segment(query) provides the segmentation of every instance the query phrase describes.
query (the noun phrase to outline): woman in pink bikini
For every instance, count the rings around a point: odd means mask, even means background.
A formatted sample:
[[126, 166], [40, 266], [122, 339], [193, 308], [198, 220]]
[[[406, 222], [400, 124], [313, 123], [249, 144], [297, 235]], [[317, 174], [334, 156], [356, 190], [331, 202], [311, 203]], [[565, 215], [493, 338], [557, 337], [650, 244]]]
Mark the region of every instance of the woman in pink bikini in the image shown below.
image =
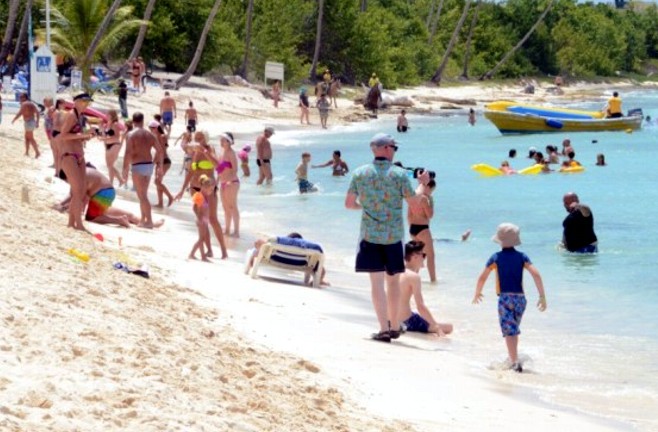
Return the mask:
[[[201, 176], [205, 175], [212, 180], [215, 181], [215, 167], [219, 166], [219, 161], [212, 146], [210, 147], [208, 133], [204, 131], [196, 131], [194, 134], [194, 140], [198, 145], [194, 146], [194, 151], [190, 168], [186, 175], [183, 185], [179, 193], [176, 195], [175, 200], [180, 200], [188, 187], [191, 194], [201, 191]], [[217, 209], [218, 205], [217, 190], [216, 185], [212, 193], [208, 197], [209, 223], [220, 245], [222, 253], [222, 259], [228, 258], [224, 235], [218, 218]], [[210, 241], [206, 244], [208, 252], [207, 256], [212, 257], [212, 251], [210, 247]]]
[[74, 108], [66, 115], [59, 133], [53, 143], [57, 151], [56, 170], [57, 174], [61, 170], [68, 180], [71, 198], [69, 209], [69, 217], [68, 226], [78, 230], [85, 230], [82, 220], [83, 203], [86, 192], [86, 170], [84, 154], [84, 143], [95, 136], [95, 133], [84, 132], [84, 117], [82, 113], [88, 106], [92, 100], [89, 94], [83, 93], [74, 97]]
[[230, 235], [231, 224], [233, 224], [233, 237], [239, 237], [239, 222], [238, 195], [240, 184], [237, 171], [238, 167], [238, 163], [236, 154], [232, 147], [234, 141], [233, 136], [230, 132], [220, 133], [220, 144], [222, 151], [216, 169], [219, 178], [220, 188], [220, 195], [225, 217], [225, 235]]

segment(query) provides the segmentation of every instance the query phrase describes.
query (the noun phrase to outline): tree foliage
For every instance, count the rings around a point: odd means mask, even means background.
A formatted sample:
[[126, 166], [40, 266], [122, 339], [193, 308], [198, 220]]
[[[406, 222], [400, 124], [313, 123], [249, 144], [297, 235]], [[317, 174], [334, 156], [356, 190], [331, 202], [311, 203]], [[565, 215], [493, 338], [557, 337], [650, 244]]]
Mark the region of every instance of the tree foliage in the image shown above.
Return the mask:
[[[374, 71], [387, 87], [415, 84], [429, 80], [442, 62], [467, 0], [324, 0], [320, 53], [317, 63], [318, 72], [328, 68], [347, 83], [364, 83]], [[542, 21], [514, 53], [496, 71], [496, 77], [502, 78], [559, 73], [579, 77], [607, 76], [641, 71], [647, 60], [658, 58], [658, 11], [655, 5], [630, 1], [624, 9], [617, 9], [611, 4], [565, 0], [554, 0], [554, 4]], [[230, 0], [223, 4], [211, 27], [196, 73], [202, 74], [216, 69], [224, 73], [241, 73], [252, 81], [262, 80], [265, 61], [283, 62], [286, 69], [286, 84], [291, 85], [307, 81], [315, 50], [319, 0], [259, 0], [253, 2], [253, 17], [250, 37], [247, 42], [246, 16], [250, 0]], [[481, 76], [498, 64], [529, 31], [546, 6], [548, 0], [508, 0], [503, 2], [482, 0], [475, 27], [470, 29], [472, 10], [464, 26], [456, 35], [455, 43], [446, 59], [442, 74], [444, 82], [463, 76]], [[148, 61], [173, 72], [184, 72], [193, 58], [203, 26], [214, 0], [157, 0], [140, 54]], [[138, 34], [136, 26], [110, 36], [115, 42], [112, 46], [99, 48], [98, 53], [109, 63], [123, 63], [130, 53]], [[78, 21], [74, 26], [86, 30], [71, 32], [58, 18], [54, 26], [59, 34], [68, 36], [69, 44], [57, 39], [57, 51], [67, 54], [87, 46], [94, 34], [89, 22]], [[85, 15], [99, 23], [112, 0], [52, 0], [61, 12], [79, 4], [94, 5]], [[140, 20], [149, 0], [123, 0], [121, 10], [133, 12], [118, 14], [113, 20], [123, 25]], [[0, 2], [0, 34], [4, 34], [7, 24], [9, 2]], [[240, 70], [245, 58], [249, 58], [247, 70]], [[462, 69], [468, 55], [468, 71]]]

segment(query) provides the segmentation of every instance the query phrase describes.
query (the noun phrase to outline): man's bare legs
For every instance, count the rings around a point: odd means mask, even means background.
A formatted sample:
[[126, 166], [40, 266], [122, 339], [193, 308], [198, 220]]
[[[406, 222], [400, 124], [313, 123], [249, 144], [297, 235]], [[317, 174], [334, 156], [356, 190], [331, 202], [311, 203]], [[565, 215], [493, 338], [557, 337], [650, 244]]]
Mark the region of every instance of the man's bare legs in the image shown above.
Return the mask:
[[34, 150], [35, 154], [35, 158], [39, 158], [40, 157], [40, 153], [37, 142], [36, 141], [33, 134], [33, 131], [25, 131], [24, 139], [25, 141], [25, 156], [29, 156], [29, 151], [30, 145]]
[[154, 226], [153, 222], [152, 222], [151, 205], [148, 198], [148, 188], [151, 177], [149, 176], [145, 176], [133, 173], [132, 176], [133, 184], [135, 188], [138, 199], [139, 199], [141, 216], [139, 226], [146, 228], [153, 228]]
[[380, 326], [380, 331], [389, 331], [389, 325], [390, 323], [390, 330], [398, 331], [400, 327], [397, 315], [399, 304], [400, 293], [399, 286], [399, 274], [393, 275], [389, 275], [384, 272], [369, 273], [371, 282], [371, 293], [372, 301]]
[[273, 179], [272, 173], [271, 166], [270, 162], [266, 163], [263, 162], [261, 167], [264, 178], [265, 183], [269, 185], [270, 184], [272, 183], [272, 177]]

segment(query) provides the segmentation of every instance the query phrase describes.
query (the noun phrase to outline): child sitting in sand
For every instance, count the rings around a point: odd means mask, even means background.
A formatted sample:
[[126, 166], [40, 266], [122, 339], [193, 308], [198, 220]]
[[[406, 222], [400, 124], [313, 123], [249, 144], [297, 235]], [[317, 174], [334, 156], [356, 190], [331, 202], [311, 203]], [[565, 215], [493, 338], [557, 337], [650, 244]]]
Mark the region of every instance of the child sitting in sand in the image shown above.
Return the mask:
[[199, 251], [201, 256], [201, 261], [210, 262], [207, 256], [212, 253], [211, 246], [208, 246], [206, 251], [206, 245], [210, 245], [209, 222], [209, 197], [213, 192], [215, 185], [214, 180], [205, 175], [201, 175], [199, 181], [201, 190], [194, 193], [192, 198], [193, 204], [193, 210], [197, 218], [198, 238], [189, 256], [190, 259], [196, 259], [196, 252]]
[[[424, 302], [421, 287], [421, 281], [419, 273], [420, 269], [424, 266], [426, 255], [423, 251], [425, 244], [421, 241], [412, 241], [405, 244], [404, 253], [404, 257], [406, 270], [400, 277], [400, 305], [398, 311], [399, 321], [404, 324], [402, 330], [410, 332], [430, 333], [434, 333], [439, 336], [443, 336], [449, 334], [453, 331], [453, 325], [448, 323], [438, 323], [433, 316]], [[413, 297], [418, 312], [413, 312], [410, 305], [412, 297]]]
[[521, 245], [519, 228], [515, 225], [510, 223], [503, 223], [498, 226], [496, 234], [491, 240], [501, 245], [501, 250], [490, 257], [477, 281], [475, 294], [472, 303], [477, 304], [483, 300], [482, 289], [490, 273], [495, 269], [497, 276], [498, 311], [501, 330], [506, 343], [510, 368], [517, 372], [522, 372], [523, 368], [518, 358], [518, 346], [521, 320], [526, 306], [526, 299], [523, 288], [522, 278], [524, 269], [528, 271], [532, 276], [539, 294], [537, 306], [541, 312], [547, 308], [543, 283], [540, 274], [525, 253], [516, 250], [515, 246]]
[[303, 152], [301, 156], [302, 160], [301, 161], [296, 168], [295, 172], [297, 176], [297, 180], [299, 188], [300, 193], [316, 192], [317, 188], [307, 179], [308, 169], [309, 164], [311, 160], [311, 154], [307, 152]]
[[249, 177], [250, 175], [249, 159], [249, 155], [248, 155], [251, 150], [251, 145], [246, 145], [238, 152], [237, 156], [240, 161], [240, 164], [244, 177]]

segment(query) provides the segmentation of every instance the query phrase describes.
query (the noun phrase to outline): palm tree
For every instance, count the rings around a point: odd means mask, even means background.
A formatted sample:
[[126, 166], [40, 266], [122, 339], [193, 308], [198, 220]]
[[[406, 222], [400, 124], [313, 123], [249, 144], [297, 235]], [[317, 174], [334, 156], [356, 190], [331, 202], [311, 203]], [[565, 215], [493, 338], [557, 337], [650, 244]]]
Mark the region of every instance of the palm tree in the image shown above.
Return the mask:
[[552, 6], [554, 0], [550, 0], [547, 6], [540, 16], [530, 29], [518, 43], [509, 51], [505, 55], [491, 70], [483, 74], [480, 78], [480, 80], [488, 79], [492, 78], [501, 66], [508, 61], [511, 56], [521, 47], [536, 29], [543, 20], [548, 13]]
[[4, 65], [10, 49], [13, 38], [14, 27], [15, 28], [20, 4], [20, 0], [11, 0], [11, 2], [9, 5], [7, 24], [2, 44], [0, 48], [0, 66]]
[[435, 36], [439, 19], [441, 14], [444, 2], [444, 0], [440, 0], [435, 16], [431, 19], [431, 27], [429, 36], [428, 40], [428, 44], [432, 44], [434, 36]]
[[247, 7], [246, 19], [245, 36], [245, 50], [242, 64], [237, 74], [241, 76], [246, 80], [248, 77], [248, 69], [249, 55], [251, 47], [251, 32], [252, 28], [253, 14], [254, 0], [249, 0]]
[[[118, 7], [119, 0], [114, 0], [115, 12], [111, 14], [112, 10], [107, 8], [107, 0], [66, 0], [61, 7], [51, 10], [54, 17], [53, 28], [51, 34], [53, 51], [73, 59], [82, 72], [83, 83], [87, 83], [90, 73], [90, 67], [100, 52], [108, 52], [114, 48], [132, 31], [142, 24], [141, 20], [131, 18], [133, 7], [129, 6]], [[90, 54], [90, 48], [94, 48]]]
[[13, 54], [11, 66], [8, 69], [9, 75], [13, 75], [15, 70], [18, 59], [19, 53], [24, 40], [28, 41], [27, 40], [28, 26], [29, 19], [31, 14], [32, 4], [32, 0], [27, 0], [27, 1], [16, 43]]
[[[145, 9], [143, 18], [140, 26], [138, 35], [130, 55], [128, 59], [133, 59], [138, 56], [144, 41], [147, 29], [150, 24], [151, 18], [156, 0], [149, 0]], [[119, 70], [114, 74], [114, 78], [117, 78], [123, 76], [128, 68], [128, 64], [123, 64]]]
[[316, 36], [314, 52], [312, 63], [309, 74], [309, 77], [312, 82], [314, 82], [316, 78], [316, 71], [320, 53], [321, 45], [321, 38], [323, 22], [324, 0], [318, 0], [318, 14], [316, 32]]
[[448, 62], [450, 54], [451, 54], [460, 32], [462, 28], [469, 11], [470, 5], [472, 0], [466, 0], [462, 14], [454, 30], [445, 52], [440, 64], [431, 80], [435, 83], [439, 84], [444, 70]]
[[201, 34], [194, 56], [188, 68], [184, 74], [176, 80], [175, 87], [177, 90], [188, 81], [195, 71], [197, 67], [204, 49], [208, 34], [211, 28], [222, 0], [216, 0], [207, 19]]
[[110, 9], [106, 14], [102, 22], [97, 30], [93, 40], [87, 49], [83, 62], [85, 64], [90, 64], [94, 54], [97, 48], [101, 38], [106, 32], [113, 17], [120, 5], [122, 0], [114, 0]]
[[462, 74], [462, 78], [468, 79], [468, 69], [469, 63], [472, 38], [477, 21], [479, 10], [483, 3], [483, 0], [478, 0], [472, 19], [469, 30], [465, 46], [464, 64]]

